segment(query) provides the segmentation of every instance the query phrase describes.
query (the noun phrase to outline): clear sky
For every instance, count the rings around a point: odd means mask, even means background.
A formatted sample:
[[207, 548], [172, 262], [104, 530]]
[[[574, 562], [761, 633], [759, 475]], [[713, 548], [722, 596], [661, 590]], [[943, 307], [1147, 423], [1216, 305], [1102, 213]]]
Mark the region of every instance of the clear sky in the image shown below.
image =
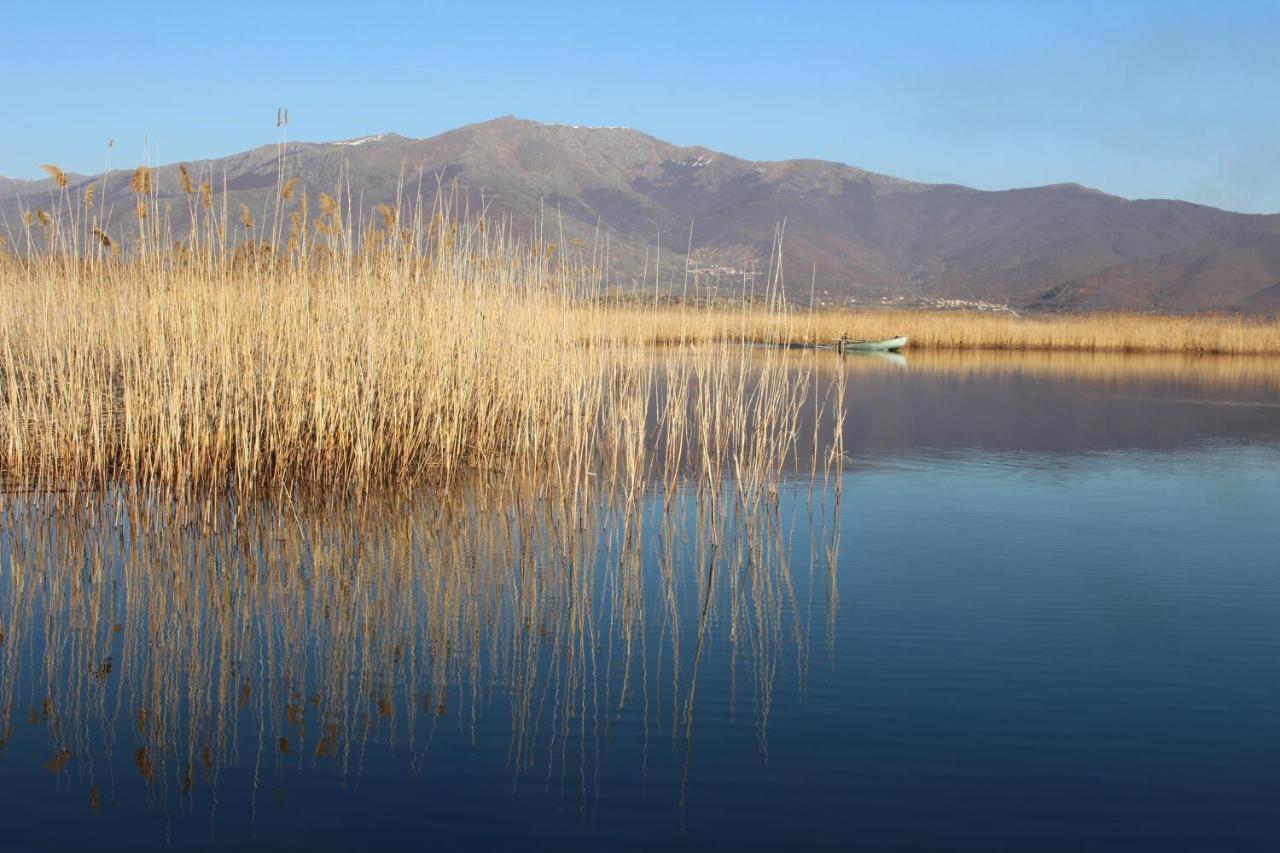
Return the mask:
[[290, 107], [290, 139], [324, 141], [388, 131], [419, 137], [506, 114], [552, 122], [634, 127], [677, 143], [702, 145], [754, 159], [821, 157], [914, 180], [961, 183], [987, 189], [1075, 181], [1126, 197], [1180, 197], [1241, 211], [1280, 212], [1280, 0], [1193, 2], [844, 2], [544, 2], [260, 2], [70, 3], [0, 0], [0, 46], [6, 59], [0, 93], [0, 174], [37, 178], [44, 161], [78, 172], [99, 172], [109, 156], [112, 167], [220, 156], [276, 140], [276, 106]]

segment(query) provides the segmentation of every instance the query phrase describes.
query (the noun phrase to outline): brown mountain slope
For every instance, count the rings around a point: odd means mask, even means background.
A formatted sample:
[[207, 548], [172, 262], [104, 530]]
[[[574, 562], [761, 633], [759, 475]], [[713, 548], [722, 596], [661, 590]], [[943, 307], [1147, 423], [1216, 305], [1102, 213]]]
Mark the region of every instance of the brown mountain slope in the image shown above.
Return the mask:
[[[833, 297], [907, 294], [1069, 307], [1110, 304], [1157, 307], [1143, 296], [1160, 288], [1126, 285], [1108, 298], [1119, 279], [1105, 277], [1090, 285], [1091, 299], [1039, 298], [1058, 285], [1185, 250], [1212, 254], [1217, 242], [1263, 219], [1177, 201], [1129, 201], [1071, 184], [990, 193], [953, 185], [923, 185], [824, 161], [751, 162], [698, 147], [679, 147], [631, 129], [569, 127], [503, 117], [420, 140], [387, 134], [341, 143], [289, 143], [285, 167], [314, 194], [342, 185], [363, 211], [394, 200], [399, 183], [433, 192], [437, 181], [460, 186], [468, 204], [510, 218], [522, 232], [540, 224], [547, 239], [565, 240], [581, 252], [608, 238], [611, 280], [625, 284], [645, 275], [651, 286], [657, 245], [662, 245], [661, 282], [681, 281], [688, 263], [701, 282], [717, 275], [723, 286], [741, 283], [745, 270], [767, 268], [776, 227], [785, 220], [784, 268], [790, 294], [807, 297], [811, 275]], [[242, 202], [259, 215], [271, 209], [276, 180], [278, 148], [267, 146], [217, 160], [188, 164], [194, 172], [211, 173], [219, 190], [225, 185], [232, 211]], [[1249, 308], [1251, 296], [1211, 272], [1162, 293], [1161, 308]], [[56, 205], [48, 180], [0, 188], [0, 227], [13, 225], [22, 207]], [[128, 171], [107, 174], [100, 212], [112, 212], [108, 231], [126, 237], [131, 226]], [[177, 233], [186, 226], [175, 166], [158, 170], [159, 193], [171, 203]], [[1238, 259], [1233, 266], [1267, 266], [1266, 261]], [[1238, 247], [1237, 253], [1257, 252], [1259, 245]], [[684, 257], [692, 226], [692, 257]]]
[[1231, 231], [1164, 255], [1135, 262], [1120, 264], [1058, 285], [1044, 294], [1039, 302], [1048, 307], [1079, 310], [1102, 310], [1117, 309], [1191, 311], [1225, 308], [1259, 311], [1280, 311], [1280, 215], [1261, 217]]

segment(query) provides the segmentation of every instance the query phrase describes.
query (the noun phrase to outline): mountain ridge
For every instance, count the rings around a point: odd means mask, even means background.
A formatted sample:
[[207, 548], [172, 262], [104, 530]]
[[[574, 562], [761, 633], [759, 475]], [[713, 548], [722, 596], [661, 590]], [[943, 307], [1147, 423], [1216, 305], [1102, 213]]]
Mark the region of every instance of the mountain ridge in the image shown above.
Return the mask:
[[[865, 303], [888, 299], [985, 301], [1046, 310], [1276, 310], [1280, 297], [1280, 215], [1241, 214], [1176, 200], [1129, 200], [1072, 182], [995, 191], [911, 181], [831, 161], [812, 159], [752, 161], [700, 146], [680, 146], [631, 128], [586, 128], [505, 117], [418, 139], [389, 132], [331, 142], [287, 142], [286, 169], [312, 192], [330, 191], [342, 181], [367, 211], [395, 199], [400, 180], [435, 191], [434, 181], [458, 186], [467, 202], [507, 217], [520, 230], [553, 220], [555, 235], [581, 247], [609, 238], [611, 283], [632, 288], [656, 280], [663, 285], [691, 271], [698, 287], [712, 283], [722, 291], [762, 284], [778, 228], [785, 222], [782, 270], [790, 292], [815, 290], [821, 301]], [[266, 145], [228, 156], [187, 163], [193, 172], [212, 174], [216, 191], [226, 189], [229, 203], [261, 210], [276, 189], [279, 146]], [[0, 228], [12, 227], [22, 208], [49, 194], [50, 181], [0, 181]], [[89, 180], [104, 180], [103, 203], [118, 210], [132, 210], [125, 170], [71, 179], [77, 189]], [[179, 200], [176, 163], [156, 170], [160, 198]], [[110, 225], [127, 238], [127, 216]], [[1252, 240], [1231, 235], [1251, 227]]]

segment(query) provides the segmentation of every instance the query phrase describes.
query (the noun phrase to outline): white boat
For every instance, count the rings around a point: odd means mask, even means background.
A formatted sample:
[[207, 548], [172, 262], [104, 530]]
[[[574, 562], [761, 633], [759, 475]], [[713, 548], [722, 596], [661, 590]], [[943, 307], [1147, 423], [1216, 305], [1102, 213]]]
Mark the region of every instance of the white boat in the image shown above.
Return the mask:
[[905, 336], [900, 336], [887, 339], [877, 340], [851, 340], [843, 337], [838, 340], [837, 345], [841, 351], [886, 351], [893, 352], [901, 349], [907, 345], [909, 338]]

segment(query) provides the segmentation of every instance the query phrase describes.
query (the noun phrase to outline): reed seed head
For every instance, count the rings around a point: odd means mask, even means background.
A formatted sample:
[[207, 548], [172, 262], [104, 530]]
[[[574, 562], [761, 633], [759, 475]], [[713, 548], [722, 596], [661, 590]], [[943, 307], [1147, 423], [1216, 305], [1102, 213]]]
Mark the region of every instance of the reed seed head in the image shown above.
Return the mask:
[[378, 211], [383, 223], [383, 227], [389, 231], [393, 231], [396, 226], [397, 217], [396, 210], [386, 203], [378, 205]]
[[140, 165], [134, 172], [131, 179], [130, 186], [132, 191], [139, 196], [152, 194], [154, 188], [154, 184], [152, 170], [148, 167], [144, 165]]
[[57, 166], [50, 163], [45, 163], [41, 167], [54, 181], [57, 187], [65, 189], [68, 183], [65, 173]]

